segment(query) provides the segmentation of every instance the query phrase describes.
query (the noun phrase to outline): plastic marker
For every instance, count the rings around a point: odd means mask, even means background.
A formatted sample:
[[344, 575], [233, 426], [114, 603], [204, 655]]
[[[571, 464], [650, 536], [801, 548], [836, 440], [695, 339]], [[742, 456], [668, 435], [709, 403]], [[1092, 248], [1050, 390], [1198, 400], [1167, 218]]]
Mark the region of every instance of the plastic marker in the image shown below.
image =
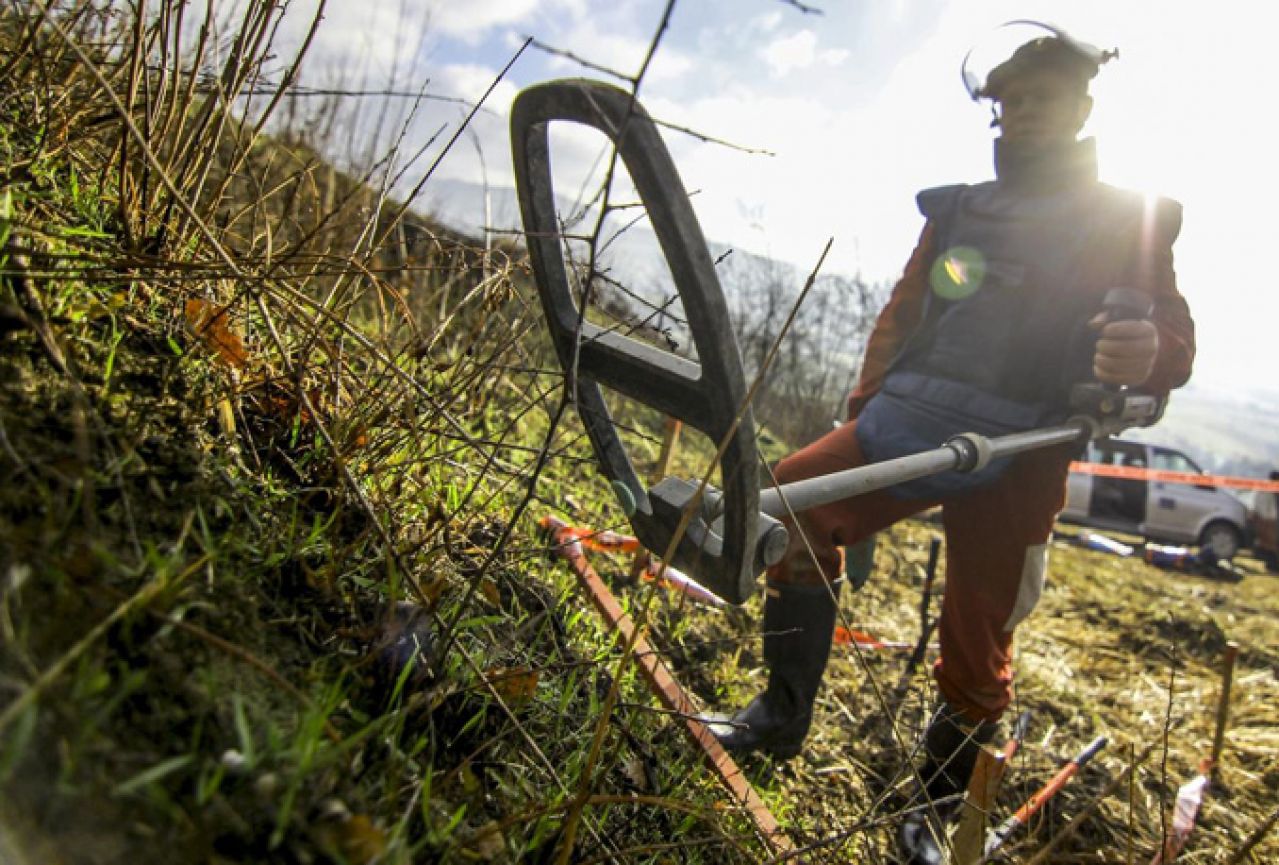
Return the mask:
[[1043, 807], [1045, 803], [1061, 790], [1077, 772], [1107, 745], [1107, 737], [1098, 737], [1064, 767], [1010, 817], [988, 834], [984, 849], [984, 856], [989, 857], [999, 848], [1014, 831], [1026, 824], [1029, 819]]

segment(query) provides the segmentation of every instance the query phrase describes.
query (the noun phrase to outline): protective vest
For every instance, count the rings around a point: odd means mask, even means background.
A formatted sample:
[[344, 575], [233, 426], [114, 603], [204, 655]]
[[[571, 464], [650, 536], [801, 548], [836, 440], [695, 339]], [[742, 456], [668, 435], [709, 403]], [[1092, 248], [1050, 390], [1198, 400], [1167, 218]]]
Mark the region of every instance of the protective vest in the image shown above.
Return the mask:
[[[1070, 414], [1069, 391], [1075, 383], [1090, 381], [1096, 334], [1087, 324], [1101, 310], [1103, 297], [1112, 287], [1133, 287], [1151, 293], [1152, 256], [1167, 253], [1180, 228], [1180, 206], [1169, 199], [1152, 200], [1096, 182], [1095, 173], [1079, 182], [1045, 186], [999, 182], [926, 189], [916, 197], [921, 211], [933, 223], [935, 256], [930, 275], [933, 290], [927, 296], [919, 324], [890, 365], [882, 388], [858, 416], [858, 438], [869, 460], [878, 461], [935, 447], [961, 431], [1000, 435], [1060, 421]], [[911, 498], [945, 495], [989, 482], [1007, 466], [994, 464], [982, 475], [942, 476], [898, 488], [897, 493]]]
[[1096, 337], [1087, 322], [1101, 310], [1102, 300], [1108, 290], [1125, 285], [1149, 292], [1150, 256], [1168, 250], [1180, 224], [1180, 205], [1163, 198], [1147, 206], [1144, 197], [1095, 182], [1068, 187], [1049, 194], [1025, 195], [996, 181], [973, 186], [953, 186], [924, 190], [917, 198], [920, 209], [934, 223], [937, 252], [931, 274], [933, 286], [920, 324], [892, 368], [965, 383], [986, 393], [1033, 407], [1048, 415], [1067, 411], [1070, 387], [1090, 379]]

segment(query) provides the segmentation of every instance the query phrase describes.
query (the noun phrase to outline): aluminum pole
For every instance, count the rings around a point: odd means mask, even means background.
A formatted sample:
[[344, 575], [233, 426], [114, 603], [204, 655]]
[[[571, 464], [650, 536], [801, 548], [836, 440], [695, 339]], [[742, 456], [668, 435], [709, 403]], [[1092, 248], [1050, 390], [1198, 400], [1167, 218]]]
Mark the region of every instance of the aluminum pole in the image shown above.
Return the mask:
[[1062, 425], [992, 438], [969, 433], [958, 436], [939, 448], [762, 490], [760, 494], [761, 513], [777, 518], [914, 480], [952, 470], [968, 472], [984, 466], [992, 459], [1010, 456], [1023, 452], [1077, 441], [1091, 432], [1091, 421], [1073, 420]]

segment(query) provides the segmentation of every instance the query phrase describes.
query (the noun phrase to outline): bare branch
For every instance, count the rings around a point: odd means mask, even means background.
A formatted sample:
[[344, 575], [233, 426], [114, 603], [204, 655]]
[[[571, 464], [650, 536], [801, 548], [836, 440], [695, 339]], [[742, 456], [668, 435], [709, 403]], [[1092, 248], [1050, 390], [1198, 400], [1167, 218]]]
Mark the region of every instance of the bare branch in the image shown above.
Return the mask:
[[548, 54], [570, 60], [585, 68], [607, 75], [632, 84], [636, 81], [635, 77], [589, 61], [567, 50], [554, 47], [542, 42], [530, 35], [524, 36], [529, 45]]
[[797, 0], [780, 0], [783, 4], [791, 6], [804, 14], [821, 15], [825, 14], [823, 9], [808, 5]]

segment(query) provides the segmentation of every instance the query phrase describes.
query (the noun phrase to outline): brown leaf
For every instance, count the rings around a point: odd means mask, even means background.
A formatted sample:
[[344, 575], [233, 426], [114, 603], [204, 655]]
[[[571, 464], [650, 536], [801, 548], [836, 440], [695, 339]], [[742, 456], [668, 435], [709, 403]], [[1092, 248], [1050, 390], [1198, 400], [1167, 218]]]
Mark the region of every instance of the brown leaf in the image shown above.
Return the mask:
[[480, 584], [479, 589], [481, 593], [488, 602], [495, 607], [501, 607], [501, 599], [499, 591], [493, 580], [486, 578]]
[[442, 574], [438, 574], [428, 582], [422, 586], [423, 601], [428, 607], [433, 608], [448, 585], [448, 580], [446, 576]]
[[367, 815], [357, 814], [343, 824], [339, 842], [340, 850], [348, 862], [366, 865], [378, 859], [386, 853], [387, 841], [384, 831], [374, 823]]
[[386, 833], [366, 815], [361, 814], [342, 818], [322, 820], [315, 830], [317, 840], [327, 856], [352, 865], [371, 865], [385, 855], [387, 847]]
[[497, 668], [488, 672], [487, 677], [496, 692], [509, 706], [519, 706], [528, 702], [535, 694], [539, 679], [539, 671], [527, 668]]
[[650, 792], [648, 774], [642, 758], [635, 755], [631, 755], [621, 760], [620, 767], [625, 777], [636, 789], [642, 792]]
[[505, 853], [506, 849], [505, 839], [499, 830], [496, 821], [490, 821], [479, 829], [468, 845], [468, 850], [485, 861], [491, 861]]
[[234, 368], [242, 368], [248, 365], [249, 358], [241, 337], [230, 328], [229, 307], [218, 307], [200, 298], [189, 298], [185, 305], [185, 315], [187, 326], [221, 361]]

